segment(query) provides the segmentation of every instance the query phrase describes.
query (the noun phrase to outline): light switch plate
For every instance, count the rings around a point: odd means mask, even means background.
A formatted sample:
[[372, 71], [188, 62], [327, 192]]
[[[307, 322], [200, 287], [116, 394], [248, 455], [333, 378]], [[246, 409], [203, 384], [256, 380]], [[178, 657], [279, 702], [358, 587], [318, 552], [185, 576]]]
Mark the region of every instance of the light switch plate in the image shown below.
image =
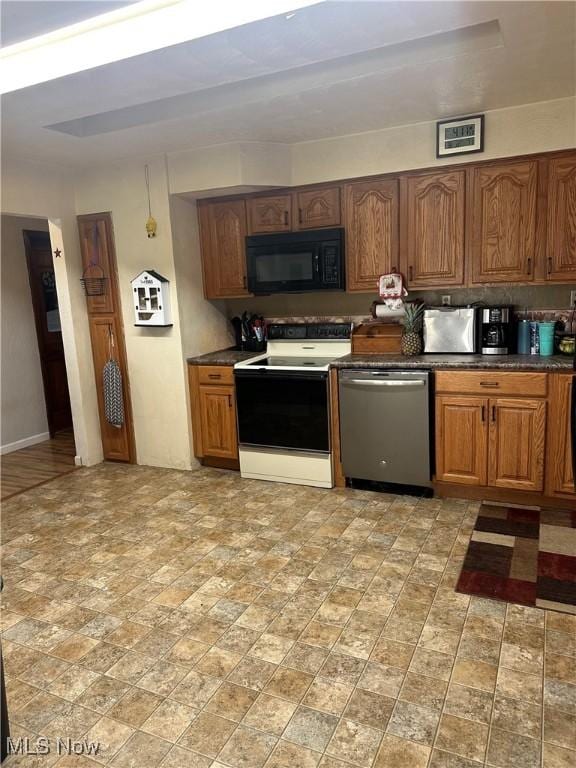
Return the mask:
[[570, 307], [573, 308], [576, 306], [576, 290], [572, 290], [570, 293]]
[[442, 307], [443, 306], [451, 306], [451, 295], [442, 295], [441, 300]]

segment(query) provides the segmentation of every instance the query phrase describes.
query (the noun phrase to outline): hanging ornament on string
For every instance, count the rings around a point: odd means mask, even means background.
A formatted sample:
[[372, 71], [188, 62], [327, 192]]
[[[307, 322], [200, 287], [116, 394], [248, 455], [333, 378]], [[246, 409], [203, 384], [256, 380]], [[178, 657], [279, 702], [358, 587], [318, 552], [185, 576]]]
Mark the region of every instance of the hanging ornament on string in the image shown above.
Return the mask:
[[156, 220], [152, 215], [151, 209], [150, 194], [149, 171], [149, 166], [145, 164], [145, 179], [147, 194], [149, 216], [145, 226], [146, 226], [147, 236], [149, 238], [153, 238], [156, 236], [157, 224]]

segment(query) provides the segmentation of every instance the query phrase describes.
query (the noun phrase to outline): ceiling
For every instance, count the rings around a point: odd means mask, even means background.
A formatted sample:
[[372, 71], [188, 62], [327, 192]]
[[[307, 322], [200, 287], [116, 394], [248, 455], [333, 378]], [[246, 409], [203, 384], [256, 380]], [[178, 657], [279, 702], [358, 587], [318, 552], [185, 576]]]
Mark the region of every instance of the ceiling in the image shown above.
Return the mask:
[[[549, 0], [542, 2], [393, 2], [340, 0], [302, 9], [289, 18], [283, 15], [6, 94], [2, 99], [3, 151], [78, 167], [141, 154], [173, 151], [235, 141], [299, 142], [472, 113], [575, 95], [576, 4]], [[87, 5], [83, 3], [48, 2], [41, 6]]]
[[14, 44], [99, 15], [106, 13], [133, 3], [138, 0], [1, 0], [0, 5], [0, 47]]

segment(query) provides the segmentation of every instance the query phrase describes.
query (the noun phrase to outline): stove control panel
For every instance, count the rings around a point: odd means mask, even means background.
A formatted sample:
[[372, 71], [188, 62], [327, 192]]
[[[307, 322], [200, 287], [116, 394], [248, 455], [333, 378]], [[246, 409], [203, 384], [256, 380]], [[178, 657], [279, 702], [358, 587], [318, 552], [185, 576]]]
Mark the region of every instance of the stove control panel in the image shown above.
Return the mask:
[[268, 326], [268, 340], [297, 340], [304, 339], [327, 340], [346, 340], [351, 338], [352, 330], [352, 323], [336, 323], [296, 324], [288, 323], [284, 324], [276, 323]]

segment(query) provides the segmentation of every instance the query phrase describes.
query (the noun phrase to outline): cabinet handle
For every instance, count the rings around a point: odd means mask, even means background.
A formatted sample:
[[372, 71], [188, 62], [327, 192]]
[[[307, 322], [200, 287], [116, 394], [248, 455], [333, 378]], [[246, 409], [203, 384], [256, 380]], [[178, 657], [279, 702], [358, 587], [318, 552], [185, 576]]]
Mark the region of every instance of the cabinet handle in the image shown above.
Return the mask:
[[532, 272], [532, 261], [531, 257], [528, 257], [527, 260], [527, 268], [526, 270], [527, 274], [531, 274]]
[[284, 225], [286, 225], [287, 226], [289, 222], [289, 217], [287, 209], [285, 212], [284, 210]]
[[552, 272], [552, 257], [549, 256], [547, 260], [547, 274], [549, 274], [549, 276]]
[[228, 394], [228, 402], [229, 408], [232, 408], [232, 401], [231, 396], [232, 395]]
[[409, 280], [412, 281], [413, 281], [413, 267], [411, 264], [409, 267]]
[[298, 216], [299, 224], [302, 224], [303, 218], [302, 212], [302, 208], [299, 208], [298, 211]]
[[494, 422], [496, 421], [496, 407], [494, 404], [491, 409], [491, 421]]
[[243, 277], [243, 288], [246, 289], [247, 287], [247, 279], [245, 274]]
[[484, 422], [485, 422], [486, 418], [486, 407], [487, 406], [483, 405], [481, 407], [481, 421]]
[[497, 388], [500, 386], [499, 382], [481, 381], [480, 382], [480, 386], [490, 388]]
[[209, 374], [208, 377], [210, 379], [221, 379], [221, 374]]

